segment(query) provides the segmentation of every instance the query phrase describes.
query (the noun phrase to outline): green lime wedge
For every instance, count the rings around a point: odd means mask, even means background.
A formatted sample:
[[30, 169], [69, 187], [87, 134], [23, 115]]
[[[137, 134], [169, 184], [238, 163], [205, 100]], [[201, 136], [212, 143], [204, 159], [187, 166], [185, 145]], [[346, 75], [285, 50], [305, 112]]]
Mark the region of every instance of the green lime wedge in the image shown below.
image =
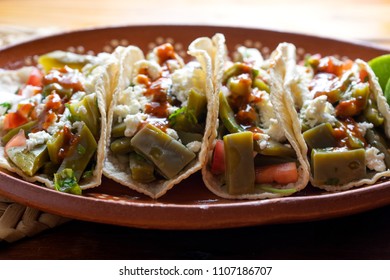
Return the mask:
[[390, 105], [390, 78], [389, 78], [386, 84], [384, 92], [384, 97], [385, 95], [388, 104]]
[[388, 81], [390, 77], [390, 54], [387, 54], [376, 57], [368, 62], [369, 65], [372, 69], [377, 77], [378, 77], [379, 83], [383, 91], [384, 92], [385, 92], [386, 84], [388, 84]]

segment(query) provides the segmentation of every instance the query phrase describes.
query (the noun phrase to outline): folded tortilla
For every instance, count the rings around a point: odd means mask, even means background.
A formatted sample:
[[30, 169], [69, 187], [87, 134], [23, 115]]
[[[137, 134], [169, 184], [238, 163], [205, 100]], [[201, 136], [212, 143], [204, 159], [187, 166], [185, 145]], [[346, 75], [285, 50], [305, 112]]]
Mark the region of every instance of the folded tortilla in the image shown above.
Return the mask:
[[294, 44], [283, 44], [280, 48], [288, 57], [280, 57], [276, 63], [281, 65], [286, 74], [283, 80], [279, 80], [284, 84], [280, 99], [284, 100], [285, 108], [291, 121], [290, 127], [294, 130], [296, 141], [299, 145], [306, 162], [310, 165], [310, 181], [313, 186], [330, 191], [344, 191], [354, 187], [373, 184], [381, 178], [390, 176], [390, 156], [387, 149], [390, 132], [390, 110], [376, 77], [372, 70], [367, 63], [359, 59], [355, 60], [340, 61], [334, 57], [326, 57], [314, 56], [306, 58], [306, 65], [297, 64]]
[[[98, 186], [101, 182], [106, 134], [106, 97], [110, 90], [111, 76], [115, 75], [116, 60], [110, 54], [102, 54], [98, 56], [82, 55], [59, 51], [55, 51], [40, 57], [39, 61], [44, 63], [34, 67], [26, 67], [16, 70], [0, 70], [0, 89], [1, 125], [0, 168], [16, 173], [28, 181], [41, 183], [50, 188], [54, 188], [65, 192], [78, 193], [82, 190]], [[5, 145], [11, 142], [12, 137], [23, 130], [26, 138], [25, 145], [5, 150]], [[18, 125], [9, 125], [9, 114], [16, 116], [24, 115], [25, 120]], [[55, 184], [55, 175], [65, 169], [70, 170], [74, 173], [62, 173], [63, 178], [58, 180], [61, 186]], [[42, 76], [31, 82], [30, 76], [38, 69]], [[64, 182], [66, 175], [73, 186], [77, 185], [77, 192]], [[65, 141], [62, 137], [72, 139], [72, 143]], [[26, 165], [29, 161], [34, 162], [33, 167]], [[27, 113], [23, 108], [29, 108]], [[47, 147], [51, 144], [52, 150]], [[87, 114], [89, 119], [85, 122]]]
[[[213, 63], [218, 42], [218, 36], [211, 39], [204, 37], [193, 40], [188, 49], [188, 53], [193, 59], [186, 64], [169, 43], [154, 48], [146, 57], [138, 47], [131, 46], [118, 50], [119, 58], [118, 81], [108, 113], [108, 124], [106, 149], [107, 155], [104, 164], [104, 175], [121, 184], [155, 199], [162, 196], [175, 185], [202, 168], [205, 161], [213, 113], [213, 101], [212, 97], [213, 89]], [[195, 101], [190, 101], [191, 95], [198, 101], [198, 108]]]
[[[279, 48], [273, 52], [269, 59], [264, 60], [259, 50], [240, 47], [237, 52], [235, 62], [227, 60], [226, 47], [223, 43], [218, 50], [215, 79], [214, 112], [220, 112], [214, 115], [215, 119], [211, 134], [207, 163], [202, 169], [203, 180], [208, 189], [218, 196], [229, 199], [260, 199], [273, 198], [291, 195], [305, 188], [309, 179], [308, 165], [303, 156], [291, 126], [291, 120], [283, 111], [284, 105], [283, 100], [277, 97], [282, 88], [283, 84], [278, 83], [275, 79], [284, 79], [286, 69], [280, 69], [281, 65], [275, 65], [275, 60], [284, 55]], [[285, 162], [289, 167], [293, 176], [286, 180], [284, 175], [276, 174], [278, 178], [264, 178], [270, 173], [267, 168], [279, 170]], [[219, 160], [221, 152], [217, 150], [222, 140], [224, 160]]]

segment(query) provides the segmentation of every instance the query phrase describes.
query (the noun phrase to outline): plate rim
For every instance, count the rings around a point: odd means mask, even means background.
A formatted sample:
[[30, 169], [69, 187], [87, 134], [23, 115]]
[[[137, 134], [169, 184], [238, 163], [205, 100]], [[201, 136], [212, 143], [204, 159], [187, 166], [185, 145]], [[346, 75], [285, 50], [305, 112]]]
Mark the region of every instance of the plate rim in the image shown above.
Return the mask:
[[[390, 182], [381, 182], [371, 187], [365, 187], [353, 189], [347, 191], [308, 196], [285, 197], [262, 200], [240, 200], [233, 203], [228, 202], [219, 204], [202, 205], [183, 205], [171, 203], [162, 203], [156, 200], [147, 203], [121, 202], [106, 200], [102, 201], [94, 197], [78, 196], [59, 192], [25, 181], [10, 174], [0, 171], [0, 180], [5, 186], [0, 186], [0, 195], [9, 198], [15, 202], [47, 212], [69, 218], [101, 223], [140, 228], [152, 229], [175, 230], [179, 229], [184, 230], [214, 229], [231, 228], [270, 224], [303, 222], [314, 221], [345, 216], [345, 214], [355, 214], [385, 206], [390, 204]], [[375, 196], [376, 193], [382, 193], [381, 200], [371, 204], [369, 199], [363, 204], [353, 204], [346, 213], [345, 204], [345, 199], [357, 199], [361, 196], [368, 195]], [[232, 222], [226, 213], [226, 208], [233, 210], [245, 210], [252, 211], [250, 217], [248, 215], [245, 220]], [[37, 200], [28, 200], [14, 189], [14, 184], [23, 183], [24, 195], [45, 193], [44, 203], [41, 198]], [[155, 220], [145, 223], [144, 219], [137, 219], [140, 213], [144, 214], [145, 207], [149, 212], [148, 217], [159, 217], [160, 221]], [[129, 210], [128, 206], [133, 211], [126, 211], [132, 215], [125, 220], [119, 221], [114, 219], [117, 214], [124, 210]], [[332, 211], [328, 211], [324, 217], [321, 204], [328, 204], [329, 199], [332, 199], [333, 205]], [[60, 199], [68, 205], [67, 207], [55, 207], [56, 199]], [[279, 216], [268, 216], [261, 211], [270, 209]], [[301, 206], [305, 206], [311, 211], [309, 215], [300, 210]], [[74, 204], [81, 211], [76, 214], [70, 210]], [[287, 214], [281, 210], [286, 206], [293, 210]], [[208, 219], [205, 223], [192, 223], [198, 219]], [[92, 207], [96, 202], [100, 202], [100, 209]], [[97, 218], [90, 212], [105, 214]], [[164, 215], [159, 214], [160, 210], [164, 210]], [[182, 212], [178, 218], [177, 211]], [[181, 226], [176, 226], [179, 221]], [[188, 219], [188, 215], [193, 218]]]
[[112, 25], [106, 25], [94, 27], [87, 27], [71, 30], [65, 30], [48, 34], [38, 35], [35, 37], [24, 40], [1, 47], [0, 48], [0, 52], [1, 52], [23, 45], [42, 40], [52, 39], [52, 38], [88, 32], [101, 32], [111, 30], [134, 28], [174, 28], [172, 29], [181, 28], [201, 28], [212, 29], [247, 30], [263, 32], [276, 33], [281, 35], [285, 34], [285, 35], [301, 37], [312, 38], [340, 43], [350, 44], [367, 48], [370, 48], [381, 51], [386, 51], [390, 52], [390, 47], [383, 46], [377, 43], [360, 39], [343, 38], [327, 36], [323, 36], [307, 32], [303, 32], [285, 31], [281, 29], [261, 28], [250, 26], [219, 24], [212, 25], [208, 24], [184, 24], [186, 23], [178, 24], [165, 23], [159, 24], [149, 24], [142, 23], [138, 24], [134, 24], [128, 25], [124, 24]]

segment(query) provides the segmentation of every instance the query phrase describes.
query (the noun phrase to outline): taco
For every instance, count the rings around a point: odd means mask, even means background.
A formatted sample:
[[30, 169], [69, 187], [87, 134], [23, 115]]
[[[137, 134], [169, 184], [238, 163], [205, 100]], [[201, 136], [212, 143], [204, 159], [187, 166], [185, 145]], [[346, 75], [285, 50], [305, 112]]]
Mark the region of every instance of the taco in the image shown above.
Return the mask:
[[26, 67], [16, 70], [0, 70], [0, 138], [1, 142], [0, 151], [0, 167], [9, 171], [16, 173], [28, 181], [42, 183], [48, 187], [62, 192], [81, 194], [82, 190], [100, 185], [102, 172], [106, 126], [105, 99], [106, 93], [109, 89], [109, 69], [115, 61], [109, 54], [99, 56], [83, 55], [60, 51], [56, 51], [39, 57], [37, 67]]
[[119, 66], [118, 86], [114, 93], [108, 115], [107, 149], [107, 156], [104, 165], [104, 175], [125, 186], [156, 199], [163, 195], [176, 184], [200, 169], [205, 161], [212, 116], [212, 94], [213, 90], [212, 71], [213, 67], [212, 62], [218, 42], [218, 37], [212, 38], [198, 38], [190, 44], [188, 52], [193, 59], [187, 63], [176, 53], [172, 45], [168, 43], [157, 46], [146, 55], [137, 47], [131, 46], [122, 50]]
[[215, 64], [219, 73], [216, 86], [216, 93], [214, 103], [214, 111], [219, 112], [212, 130], [207, 163], [202, 170], [203, 180], [207, 187], [218, 196], [230, 199], [264, 199], [291, 195], [303, 189], [307, 185], [309, 176], [308, 167], [301, 153], [299, 145], [295, 141], [293, 131], [289, 129], [289, 119], [279, 110], [283, 107], [275, 96], [275, 92], [280, 91], [278, 84], [274, 84], [273, 60], [279, 55], [279, 50], [274, 51], [269, 59], [265, 60], [257, 49], [242, 47], [238, 48], [234, 61], [226, 59], [225, 47], [219, 49], [219, 61]]
[[[284, 65], [286, 71], [284, 99], [286, 111], [290, 114], [295, 135], [305, 157], [311, 167], [310, 180], [312, 185], [328, 191], [342, 191], [358, 186], [373, 184], [381, 178], [390, 176], [390, 159], [388, 139], [390, 135], [390, 110], [377, 79], [367, 63], [359, 59], [353, 61], [349, 59], [342, 60], [332, 56], [322, 56], [317, 54], [307, 56], [302, 63], [296, 63], [295, 55], [291, 55], [289, 60], [280, 60], [279, 63]], [[295, 54], [295, 47], [289, 44], [285, 44], [282, 51]]]

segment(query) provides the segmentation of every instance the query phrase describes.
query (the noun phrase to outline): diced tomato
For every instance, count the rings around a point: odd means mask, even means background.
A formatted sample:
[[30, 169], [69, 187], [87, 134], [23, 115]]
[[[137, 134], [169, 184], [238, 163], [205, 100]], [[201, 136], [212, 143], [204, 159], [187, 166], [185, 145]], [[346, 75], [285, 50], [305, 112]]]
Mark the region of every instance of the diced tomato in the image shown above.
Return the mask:
[[12, 112], [5, 115], [5, 116], [3, 124], [3, 129], [6, 131], [20, 126], [28, 122], [28, 119], [22, 115], [18, 112]]
[[236, 115], [236, 120], [237, 120], [239, 124], [246, 125], [251, 125], [256, 121], [257, 115], [257, 114], [253, 108], [248, 104], [247, 105], [244, 109], [238, 111]]
[[45, 110], [49, 111], [50, 110], [62, 114], [65, 109], [63, 102], [60, 96], [56, 93], [51, 93], [47, 98], [46, 104], [45, 106]]
[[216, 144], [214, 148], [211, 167], [211, 172], [216, 175], [218, 175], [224, 173], [225, 169], [225, 159], [224, 144], [223, 140], [217, 140]]
[[265, 183], [275, 183], [284, 184], [293, 183], [298, 180], [298, 174], [297, 167], [295, 162], [287, 162], [289, 163], [275, 164], [275, 165], [256, 167], [255, 170], [255, 182], [260, 184]]
[[350, 70], [353, 66], [354, 62], [352, 60], [348, 59], [347, 60], [343, 62], [342, 66], [342, 70], [345, 71]]
[[361, 70], [359, 73], [359, 78], [361, 82], [365, 82], [368, 81], [368, 74], [366, 70]]
[[38, 87], [42, 87], [42, 81], [43, 75], [38, 68], [34, 68], [30, 74], [30, 75], [26, 83], [26, 85], [36, 86]]
[[57, 117], [55, 113], [51, 112], [47, 112], [49, 113], [45, 114], [44, 121], [42, 124], [42, 127], [45, 131], [46, 130], [53, 124]]
[[[23, 91], [27, 85], [33, 86], [35, 87], [42, 88], [43, 84], [42, 82], [43, 76], [43, 75], [38, 68], [33, 68], [32, 72], [31, 72], [25, 85], [20, 88], [19, 89], [17, 93], [19, 95], [23, 95]], [[40, 92], [40, 89], [38, 89], [34, 91], [34, 95]]]
[[6, 154], [9, 149], [15, 147], [21, 147], [26, 146], [26, 138], [24, 130], [21, 129], [18, 133], [9, 140], [4, 149]]
[[36, 120], [38, 117], [38, 112], [37, 107], [34, 107], [31, 112], [30, 115], [30, 119], [32, 120]]
[[335, 58], [333, 57], [325, 57], [320, 60], [319, 68], [320, 72], [332, 73], [333, 74], [337, 76], [339, 76], [342, 74], [343, 70], [343, 63]]
[[31, 103], [27, 103], [25, 104], [19, 104], [17, 110], [20, 115], [26, 118], [28, 118], [30, 115], [35, 106]]

